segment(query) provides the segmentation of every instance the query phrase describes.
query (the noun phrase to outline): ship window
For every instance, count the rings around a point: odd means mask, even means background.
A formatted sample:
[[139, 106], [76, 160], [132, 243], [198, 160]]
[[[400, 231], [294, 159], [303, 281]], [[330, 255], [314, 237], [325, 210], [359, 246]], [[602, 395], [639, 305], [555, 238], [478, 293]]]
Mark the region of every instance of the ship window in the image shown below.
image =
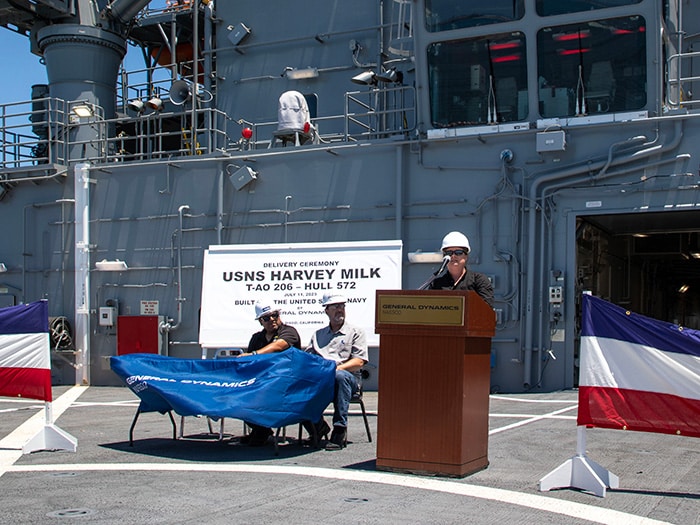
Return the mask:
[[645, 22], [642, 17], [635, 16], [545, 28], [538, 32], [538, 89], [539, 111], [543, 117], [556, 117], [638, 110], [646, 106], [646, 55]]
[[480, 38], [434, 43], [427, 49], [430, 81], [431, 118], [433, 127], [440, 128], [525, 120], [528, 114], [527, 79], [525, 37], [520, 31]]
[[468, 1], [440, 0], [426, 0], [425, 13], [427, 31], [433, 32], [443, 31], [512, 21], [522, 18], [524, 11], [523, 0], [472, 0]]
[[537, 0], [536, 5], [537, 13], [541, 16], [547, 16], [571, 13], [614, 7], [637, 4], [642, 0], [596, 0], [594, 3], [589, 0]]

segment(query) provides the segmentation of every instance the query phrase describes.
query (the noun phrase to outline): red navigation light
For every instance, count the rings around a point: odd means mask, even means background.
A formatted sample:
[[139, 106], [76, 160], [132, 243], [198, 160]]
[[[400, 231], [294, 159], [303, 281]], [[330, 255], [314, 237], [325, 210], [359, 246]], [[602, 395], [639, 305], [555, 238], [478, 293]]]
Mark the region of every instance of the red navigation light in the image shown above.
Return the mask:
[[245, 127], [247, 128], [242, 129], [241, 133], [242, 137], [246, 140], [250, 140], [252, 138], [253, 134], [253, 132], [251, 128]]
[[305, 122], [304, 125], [303, 129], [304, 133], [309, 133], [311, 127], [309, 122]]

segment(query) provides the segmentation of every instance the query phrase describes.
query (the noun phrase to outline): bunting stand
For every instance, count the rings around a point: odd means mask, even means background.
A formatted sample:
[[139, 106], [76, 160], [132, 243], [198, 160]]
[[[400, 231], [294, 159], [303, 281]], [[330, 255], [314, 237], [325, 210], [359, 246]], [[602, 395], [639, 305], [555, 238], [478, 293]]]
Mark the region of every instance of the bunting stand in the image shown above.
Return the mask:
[[65, 450], [76, 452], [78, 440], [53, 424], [51, 376], [51, 363], [48, 322], [48, 304], [46, 299], [32, 303], [0, 309], [0, 395], [11, 397], [15, 396], [45, 401], [45, 424], [43, 429], [23, 446], [23, 454], [43, 450]]
[[539, 491], [547, 491], [557, 488], [575, 488], [590, 492], [600, 497], [605, 497], [607, 488], [619, 488], [619, 477], [587, 457], [585, 452], [586, 446], [586, 426], [577, 426], [577, 440], [576, 455], [569, 459], [539, 480]]
[[582, 296], [582, 310], [576, 455], [540, 480], [540, 490], [545, 491], [557, 487], [571, 487], [585, 490], [604, 498], [607, 488], [619, 487], [619, 478], [586, 457], [585, 428], [596, 427], [628, 431], [649, 432], [700, 438], [700, 331], [645, 317], [588, 294]]
[[77, 448], [77, 439], [73, 436], [53, 424], [52, 405], [50, 402], [45, 402], [45, 409], [46, 423], [42, 430], [40, 431], [23, 446], [23, 454], [27, 454], [38, 451], [44, 451], [65, 450], [71, 452], [76, 452]]

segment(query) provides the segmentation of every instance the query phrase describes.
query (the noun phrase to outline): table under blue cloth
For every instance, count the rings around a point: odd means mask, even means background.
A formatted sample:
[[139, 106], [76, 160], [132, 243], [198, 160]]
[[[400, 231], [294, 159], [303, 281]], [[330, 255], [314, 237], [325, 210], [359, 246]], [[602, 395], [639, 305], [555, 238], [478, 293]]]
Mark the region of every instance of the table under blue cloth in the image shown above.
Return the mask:
[[235, 418], [266, 427], [281, 427], [307, 420], [318, 421], [333, 398], [336, 366], [334, 362], [293, 348], [280, 353], [247, 356], [236, 358], [211, 360], [174, 358], [152, 354], [131, 354], [110, 357], [111, 368], [141, 400], [139, 411], [144, 412], [157, 411], [163, 413], [173, 411], [182, 416], [199, 416]]

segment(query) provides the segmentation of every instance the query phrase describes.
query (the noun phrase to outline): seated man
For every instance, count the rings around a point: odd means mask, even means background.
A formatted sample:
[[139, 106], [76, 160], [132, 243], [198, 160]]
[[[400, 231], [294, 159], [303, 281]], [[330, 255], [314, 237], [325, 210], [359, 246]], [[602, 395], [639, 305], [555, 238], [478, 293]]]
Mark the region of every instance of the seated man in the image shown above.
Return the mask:
[[[283, 351], [293, 346], [300, 348], [300, 336], [295, 328], [282, 322], [280, 316], [280, 309], [271, 303], [256, 303], [255, 308], [256, 318], [264, 328], [252, 335], [246, 351], [238, 356], [246, 356], [278, 352]], [[263, 446], [273, 433], [272, 429], [245, 422], [251, 429], [251, 433], [243, 437], [240, 442], [252, 446]]]
[[[345, 297], [338, 295], [324, 294], [321, 305], [325, 308], [325, 312], [329, 319], [329, 325], [316, 331], [309, 345], [306, 350], [322, 357], [336, 362], [334, 401], [333, 430], [329, 441], [326, 446], [326, 450], [338, 450], [345, 447], [347, 435], [347, 423], [349, 404], [353, 394], [359, 390], [360, 370], [368, 361], [368, 352], [365, 333], [362, 329], [345, 322]], [[318, 435], [322, 435], [328, 432], [327, 423], [322, 419], [314, 424]]]

